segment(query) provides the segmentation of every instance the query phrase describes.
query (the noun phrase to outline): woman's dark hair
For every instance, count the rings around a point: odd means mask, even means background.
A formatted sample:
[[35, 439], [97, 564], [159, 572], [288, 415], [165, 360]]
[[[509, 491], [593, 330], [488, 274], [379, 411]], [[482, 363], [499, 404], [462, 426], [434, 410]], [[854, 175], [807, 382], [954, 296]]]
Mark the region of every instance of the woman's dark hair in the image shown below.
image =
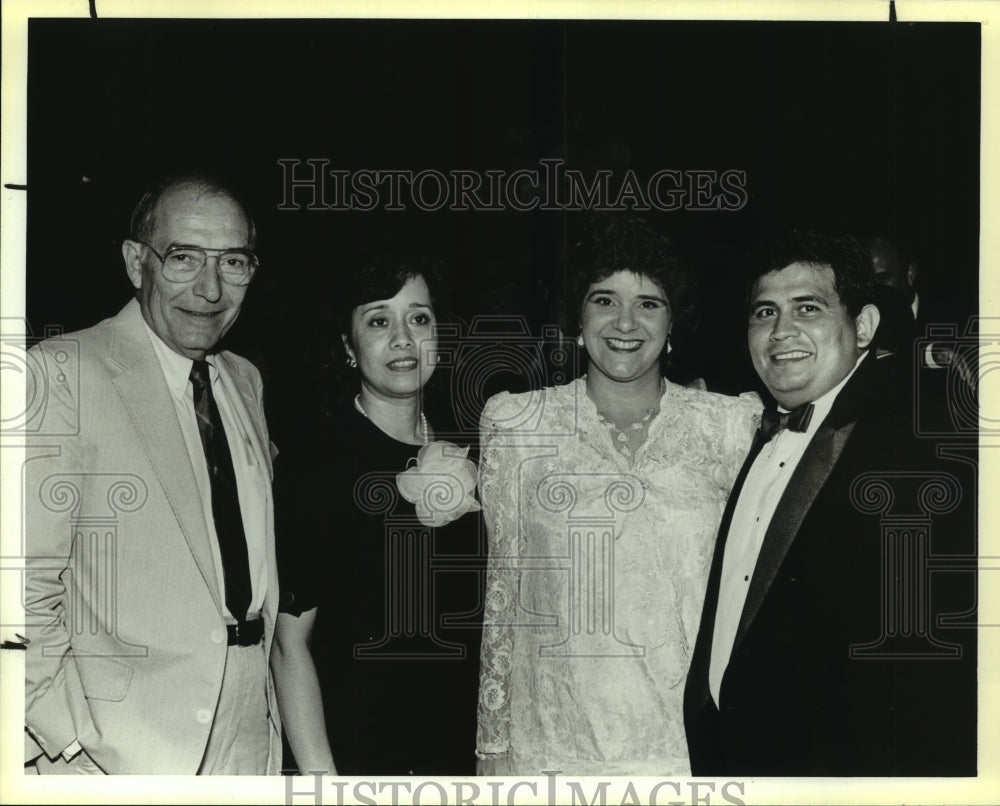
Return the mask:
[[[626, 214], [600, 220], [587, 236], [574, 246], [568, 257], [565, 293], [560, 304], [561, 327], [567, 339], [575, 339], [581, 328], [580, 314], [586, 293], [590, 286], [620, 271], [627, 271], [646, 277], [659, 285], [666, 294], [670, 306], [672, 339], [682, 343], [697, 324], [694, 310], [695, 288], [695, 275], [679, 257], [674, 246], [668, 238], [654, 230], [643, 218]], [[661, 359], [667, 359], [665, 350]]]
[[348, 356], [341, 336], [345, 334], [350, 342], [352, 316], [356, 307], [372, 301], [390, 299], [396, 295], [411, 278], [422, 277], [427, 285], [436, 320], [440, 322], [450, 320], [450, 309], [444, 263], [437, 258], [426, 256], [414, 258], [391, 248], [359, 250], [338, 272], [338, 279], [327, 302], [327, 319], [326, 338], [329, 345], [323, 373], [327, 378], [324, 408], [330, 409], [337, 399], [343, 399], [356, 385], [355, 370], [348, 368]]

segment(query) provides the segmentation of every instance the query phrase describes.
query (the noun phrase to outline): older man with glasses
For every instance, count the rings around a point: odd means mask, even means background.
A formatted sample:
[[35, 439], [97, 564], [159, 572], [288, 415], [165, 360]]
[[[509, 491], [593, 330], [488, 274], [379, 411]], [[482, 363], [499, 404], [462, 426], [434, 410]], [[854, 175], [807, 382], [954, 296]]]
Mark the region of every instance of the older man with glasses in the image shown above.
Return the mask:
[[271, 449], [263, 413], [261, 376], [248, 361], [215, 347], [237, 318], [258, 264], [253, 220], [232, 190], [216, 178], [194, 174], [163, 180], [140, 200], [121, 253], [136, 295], [114, 318], [34, 347], [28, 400], [38, 400], [25, 477], [27, 579], [26, 723], [31, 770], [41, 773], [276, 774], [280, 761], [280, 726], [267, 662], [278, 599], [271, 490]]

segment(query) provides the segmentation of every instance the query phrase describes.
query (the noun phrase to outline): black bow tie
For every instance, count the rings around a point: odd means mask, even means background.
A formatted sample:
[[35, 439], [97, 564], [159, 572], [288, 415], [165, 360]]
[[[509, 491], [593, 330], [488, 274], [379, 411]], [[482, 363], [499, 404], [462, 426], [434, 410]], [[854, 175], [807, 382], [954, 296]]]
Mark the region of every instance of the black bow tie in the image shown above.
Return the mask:
[[797, 432], [805, 432], [810, 422], [815, 407], [811, 402], [802, 405], [791, 411], [782, 413], [774, 409], [768, 409], [763, 412], [760, 428], [760, 437], [763, 443], [769, 442], [782, 430], [787, 429]]

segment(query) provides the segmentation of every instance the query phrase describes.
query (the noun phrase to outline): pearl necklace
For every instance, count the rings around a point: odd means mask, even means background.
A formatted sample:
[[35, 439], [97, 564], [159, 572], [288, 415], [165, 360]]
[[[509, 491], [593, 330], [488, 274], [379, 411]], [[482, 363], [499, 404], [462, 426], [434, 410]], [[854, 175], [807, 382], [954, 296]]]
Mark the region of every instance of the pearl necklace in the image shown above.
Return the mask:
[[[425, 414], [422, 410], [419, 413], [419, 417], [421, 425], [423, 444], [426, 445], [429, 443], [429, 430]], [[370, 418], [360, 401], [360, 393], [354, 397], [354, 405], [357, 411], [363, 416], [370, 421]]]

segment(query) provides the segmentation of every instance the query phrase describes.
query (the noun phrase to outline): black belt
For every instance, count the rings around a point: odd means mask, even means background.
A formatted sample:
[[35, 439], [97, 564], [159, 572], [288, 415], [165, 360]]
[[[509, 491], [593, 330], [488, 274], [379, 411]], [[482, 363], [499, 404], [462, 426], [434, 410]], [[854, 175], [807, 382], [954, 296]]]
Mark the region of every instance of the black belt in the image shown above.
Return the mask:
[[261, 642], [264, 634], [264, 621], [262, 617], [251, 621], [246, 621], [235, 624], [227, 624], [228, 644], [230, 646], [236, 645], [244, 647], [253, 646]]

